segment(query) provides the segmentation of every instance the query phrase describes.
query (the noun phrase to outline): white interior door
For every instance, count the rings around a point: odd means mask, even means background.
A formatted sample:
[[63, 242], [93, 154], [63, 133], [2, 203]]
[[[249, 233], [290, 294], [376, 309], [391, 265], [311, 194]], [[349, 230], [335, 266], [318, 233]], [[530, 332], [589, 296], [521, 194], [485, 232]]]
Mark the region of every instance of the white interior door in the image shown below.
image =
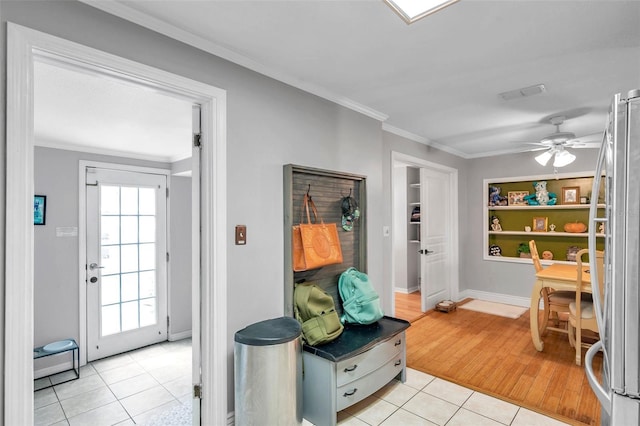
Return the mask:
[[420, 266], [421, 308], [423, 312], [433, 308], [440, 301], [450, 299], [452, 279], [450, 274], [451, 250], [451, 236], [452, 216], [450, 198], [450, 175], [447, 173], [422, 167], [420, 171], [421, 195], [421, 221]]
[[167, 334], [167, 254], [166, 240], [167, 176], [163, 175], [87, 167], [86, 205], [87, 247], [87, 357], [90, 361], [166, 340]]

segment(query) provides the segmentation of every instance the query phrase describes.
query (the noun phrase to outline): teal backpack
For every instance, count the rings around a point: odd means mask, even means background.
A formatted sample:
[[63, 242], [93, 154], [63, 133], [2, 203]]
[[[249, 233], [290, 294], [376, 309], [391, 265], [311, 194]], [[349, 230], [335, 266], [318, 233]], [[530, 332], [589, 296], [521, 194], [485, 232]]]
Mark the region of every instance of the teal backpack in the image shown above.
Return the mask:
[[340, 319], [342, 323], [361, 324], [371, 324], [376, 322], [384, 316], [384, 314], [381, 308], [378, 294], [372, 286], [366, 274], [357, 270], [356, 268], [351, 267], [341, 274], [338, 285], [340, 296], [343, 302], [343, 314]]
[[303, 338], [308, 345], [315, 346], [327, 343], [332, 341], [339, 337], [344, 328], [335, 309], [334, 298], [312, 282], [296, 284], [294, 291], [294, 310], [295, 318], [301, 323]]

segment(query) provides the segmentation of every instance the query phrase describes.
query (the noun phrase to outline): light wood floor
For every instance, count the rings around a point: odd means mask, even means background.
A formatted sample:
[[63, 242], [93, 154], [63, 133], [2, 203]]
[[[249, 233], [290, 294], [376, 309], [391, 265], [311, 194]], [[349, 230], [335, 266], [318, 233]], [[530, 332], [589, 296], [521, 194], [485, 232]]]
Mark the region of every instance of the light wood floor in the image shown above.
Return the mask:
[[[571, 424], [582, 425], [600, 425], [600, 406], [587, 381], [584, 369], [574, 363], [575, 351], [569, 344], [566, 335], [550, 331], [544, 337], [544, 352], [536, 351], [530, 337], [528, 311], [517, 320], [460, 309], [449, 313], [430, 311], [414, 322], [407, 331], [407, 366], [533, 410]], [[594, 365], [595, 371], [600, 371], [602, 357], [597, 355]]]
[[424, 315], [424, 314], [421, 310], [421, 302], [420, 297], [421, 293], [419, 291], [408, 294], [404, 293], [395, 293], [395, 314], [392, 316], [412, 322]]

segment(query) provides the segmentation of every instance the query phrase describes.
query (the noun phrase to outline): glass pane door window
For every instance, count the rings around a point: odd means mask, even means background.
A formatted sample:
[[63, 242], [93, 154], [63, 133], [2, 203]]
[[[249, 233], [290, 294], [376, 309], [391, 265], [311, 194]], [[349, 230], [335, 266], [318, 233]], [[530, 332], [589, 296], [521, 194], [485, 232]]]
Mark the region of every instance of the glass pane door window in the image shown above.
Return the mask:
[[96, 168], [87, 171], [86, 204], [87, 217], [86, 239], [87, 249], [87, 360], [94, 360], [165, 340], [167, 335], [167, 220], [167, 175]]
[[154, 188], [102, 185], [100, 196], [100, 254], [102, 270], [101, 303], [101, 334], [105, 336], [155, 324], [157, 323], [156, 272], [156, 192]]

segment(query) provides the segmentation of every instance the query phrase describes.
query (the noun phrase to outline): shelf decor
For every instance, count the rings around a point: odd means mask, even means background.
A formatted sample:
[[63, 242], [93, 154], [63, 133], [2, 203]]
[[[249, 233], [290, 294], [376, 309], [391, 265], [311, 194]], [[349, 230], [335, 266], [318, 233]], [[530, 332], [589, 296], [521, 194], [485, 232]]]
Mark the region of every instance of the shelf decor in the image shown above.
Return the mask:
[[528, 196], [529, 195], [529, 191], [508, 191], [508, 204], [509, 206], [516, 205], [528, 205], [528, 204], [524, 197]]
[[[484, 207], [483, 216], [485, 227], [483, 240], [485, 249], [483, 255], [483, 259], [498, 262], [526, 263], [526, 259], [521, 259], [517, 250], [521, 242], [533, 239], [540, 240], [538, 247], [543, 251], [547, 250], [554, 254], [553, 259], [542, 259], [545, 264], [556, 263], [567, 263], [572, 261], [566, 260], [565, 253], [568, 246], [583, 246], [587, 242], [588, 234], [585, 229], [599, 224], [589, 224], [589, 213], [590, 205], [581, 203], [583, 197], [601, 199], [603, 194], [591, 194], [594, 177], [584, 173], [562, 173], [550, 175], [542, 175], [484, 179], [484, 199], [490, 202]], [[530, 189], [540, 187], [542, 183], [546, 183], [546, 193], [548, 200], [537, 201], [536, 192]], [[596, 245], [600, 251], [604, 246], [604, 232], [598, 229]], [[529, 189], [529, 195], [523, 195], [524, 205], [516, 204], [520, 193], [524, 194], [523, 189]], [[601, 203], [597, 205], [598, 217], [603, 217], [606, 206]], [[500, 228], [493, 229], [492, 216], [499, 217]], [[501, 257], [491, 253], [493, 245], [501, 248]], [[508, 204], [500, 204], [500, 193], [504, 194]], [[575, 224], [565, 231], [564, 225], [569, 223]], [[584, 224], [585, 231], [580, 232], [582, 227], [576, 223]], [[567, 199], [574, 204], [566, 204]], [[492, 204], [492, 193], [495, 197]]]
[[536, 232], [547, 232], [548, 221], [548, 217], [534, 217], [533, 220], [533, 231]]
[[580, 187], [562, 187], [562, 204], [580, 204]]

